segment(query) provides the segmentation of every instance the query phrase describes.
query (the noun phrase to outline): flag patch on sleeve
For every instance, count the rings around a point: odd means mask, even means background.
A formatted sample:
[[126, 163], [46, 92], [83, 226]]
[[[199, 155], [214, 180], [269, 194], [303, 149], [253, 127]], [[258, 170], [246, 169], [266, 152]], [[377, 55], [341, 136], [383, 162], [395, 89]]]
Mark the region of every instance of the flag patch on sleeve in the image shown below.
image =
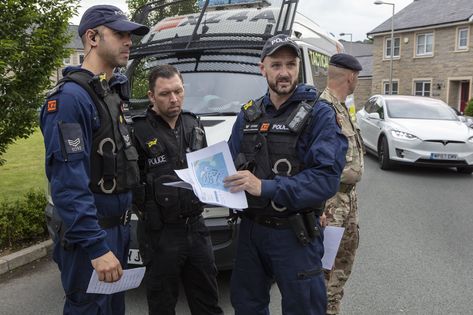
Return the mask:
[[47, 111], [48, 113], [52, 112], [56, 112], [57, 110], [57, 101], [55, 100], [48, 100], [47, 103]]

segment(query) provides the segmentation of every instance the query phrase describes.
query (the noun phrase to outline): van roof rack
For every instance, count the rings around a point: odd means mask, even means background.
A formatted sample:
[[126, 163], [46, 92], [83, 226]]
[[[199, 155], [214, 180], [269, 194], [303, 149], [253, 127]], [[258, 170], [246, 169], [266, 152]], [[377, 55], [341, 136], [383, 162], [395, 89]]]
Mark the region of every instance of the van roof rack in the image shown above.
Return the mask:
[[[209, 50], [250, 50], [261, 51], [266, 40], [274, 35], [282, 33], [291, 34], [297, 8], [298, 0], [283, 0], [279, 10], [275, 7], [267, 7], [260, 9], [240, 9], [224, 11], [220, 10], [214, 11], [208, 11], [209, 0], [204, 1], [200, 14], [192, 14], [165, 18], [153, 27], [151, 32], [143, 38], [142, 43], [131, 47], [130, 59], [138, 58], [146, 55], [166, 53], [185, 54], [195, 53], [204, 54]], [[144, 23], [152, 12], [158, 10], [166, 11], [168, 7], [179, 4], [188, 0], [159, 0], [148, 3], [137, 9], [131, 20], [140, 23]], [[242, 24], [235, 24], [246, 19], [256, 21], [259, 27], [255, 28], [253, 24], [250, 32], [240, 31]], [[227, 28], [217, 26], [218, 19], [226, 16]], [[184, 31], [180, 29], [183, 24], [188, 28]], [[247, 15], [250, 11], [254, 12], [252, 16]], [[180, 33], [176, 30], [179, 24]]]

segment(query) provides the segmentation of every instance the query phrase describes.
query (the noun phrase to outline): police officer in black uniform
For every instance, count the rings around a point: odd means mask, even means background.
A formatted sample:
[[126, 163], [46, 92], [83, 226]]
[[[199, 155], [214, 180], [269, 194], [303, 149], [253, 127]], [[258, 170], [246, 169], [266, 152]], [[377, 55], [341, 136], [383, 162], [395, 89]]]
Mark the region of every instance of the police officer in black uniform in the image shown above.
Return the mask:
[[178, 297], [179, 282], [182, 280], [191, 313], [195, 315], [223, 314], [218, 304], [218, 290], [216, 278], [217, 273], [209, 234], [201, 214], [203, 210], [202, 205], [191, 190], [162, 185], [167, 182], [179, 181], [173, 170], [187, 168], [186, 153], [200, 149], [206, 146], [205, 136], [203, 126], [195, 115], [182, 111], [184, 95], [183, 79], [177, 69], [170, 65], [161, 65], [150, 71], [148, 96], [151, 104], [144, 116], [134, 118], [134, 132], [139, 154], [139, 162], [142, 185], [135, 191], [134, 199], [140, 219], [138, 225], [138, 238], [142, 255], [147, 268], [145, 277], [149, 314], [175, 314], [175, 307]]

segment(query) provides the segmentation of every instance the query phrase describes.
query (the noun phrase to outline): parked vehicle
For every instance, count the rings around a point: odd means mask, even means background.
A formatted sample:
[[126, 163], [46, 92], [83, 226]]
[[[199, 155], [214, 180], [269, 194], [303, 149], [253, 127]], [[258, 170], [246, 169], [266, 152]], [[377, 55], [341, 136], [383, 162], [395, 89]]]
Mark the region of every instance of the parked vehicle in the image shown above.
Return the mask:
[[441, 101], [433, 98], [414, 96], [386, 95], [374, 95], [366, 103], [363, 108], [356, 115], [366, 149], [378, 157], [380, 168], [385, 170], [390, 169], [396, 164], [409, 164], [448, 167], [456, 167], [458, 172], [471, 174], [473, 170], [473, 130], [462, 123], [448, 105]]
[[[209, 145], [228, 139], [237, 114], [243, 104], [264, 94], [267, 88], [266, 79], [261, 76], [259, 68], [260, 54], [265, 41], [277, 33], [289, 34], [300, 45], [302, 54], [300, 80], [314, 85], [320, 90], [326, 87], [327, 72], [330, 56], [343, 50], [341, 43], [332, 35], [322, 29], [314, 22], [296, 11], [297, 1], [283, 0], [280, 7], [270, 6], [267, 0], [245, 0], [201, 1], [202, 12], [198, 13], [166, 18], [157, 23], [138, 45], [134, 45], [130, 54], [130, 60], [126, 72], [131, 84], [131, 96], [128, 108], [131, 115], [145, 110], [150, 104], [147, 96], [149, 71], [158, 64], [171, 64], [180, 70], [183, 77], [186, 96], [183, 110], [195, 112], [203, 122]], [[235, 240], [238, 234], [238, 221], [234, 224], [228, 224], [229, 209], [209, 205], [205, 207], [203, 215], [210, 232], [217, 266], [220, 270], [232, 268], [235, 248]], [[142, 264], [136, 240], [136, 223], [137, 217], [133, 214], [130, 250], [128, 260], [130, 264]], [[141, 8], [144, 13], [159, 10], [166, 11], [168, 7], [182, 2], [177, 0], [172, 2], [156, 1]], [[135, 14], [140, 17], [134, 21], [141, 23], [147, 18], [145, 14]], [[47, 213], [51, 213], [52, 202], [49, 203]], [[224, 2], [230, 5], [220, 5]]]
[[465, 116], [463, 112], [461, 112], [457, 109], [453, 107], [451, 107], [452, 109], [458, 117], [459, 120], [468, 126], [468, 127], [473, 128], [473, 117], [469, 116]]

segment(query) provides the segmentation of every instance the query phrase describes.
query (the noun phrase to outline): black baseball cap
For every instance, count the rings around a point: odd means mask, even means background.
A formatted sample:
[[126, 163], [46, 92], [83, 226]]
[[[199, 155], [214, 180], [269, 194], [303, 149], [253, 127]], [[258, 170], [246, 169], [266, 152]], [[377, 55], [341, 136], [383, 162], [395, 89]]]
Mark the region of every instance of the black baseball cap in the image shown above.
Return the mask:
[[336, 67], [343, 68], [358, 72], [362, 70], [362, 67], [358, 60], [353, 56], [348, 54], [343, 53], [339, 53], [332, 56], [329, 62], [329, 64]]
[[292, 48], [299, 58], [301, 58], [300, 48], [299, 48], [298, 44], [294, 41], [288, 36], [284, 34], [278, 34], [268, 39], [263, 47], [261, 55], [261, 61], [263, 61], [266, 56], [270, 56], [278, 50], [283, 47], [287, 47]]
[[114, 30], [124, 32], [130, 32], [136, 35], [145, 35], [149, 32], [149, 28], [147, 26], [129, 21], [125, 14], [117, 7], [110, 5], [97, 5], [91, 7], [85, 11], [82, 17], [78, 28], [78, 32], [80, 37], [88, 30], [102, 25]]

